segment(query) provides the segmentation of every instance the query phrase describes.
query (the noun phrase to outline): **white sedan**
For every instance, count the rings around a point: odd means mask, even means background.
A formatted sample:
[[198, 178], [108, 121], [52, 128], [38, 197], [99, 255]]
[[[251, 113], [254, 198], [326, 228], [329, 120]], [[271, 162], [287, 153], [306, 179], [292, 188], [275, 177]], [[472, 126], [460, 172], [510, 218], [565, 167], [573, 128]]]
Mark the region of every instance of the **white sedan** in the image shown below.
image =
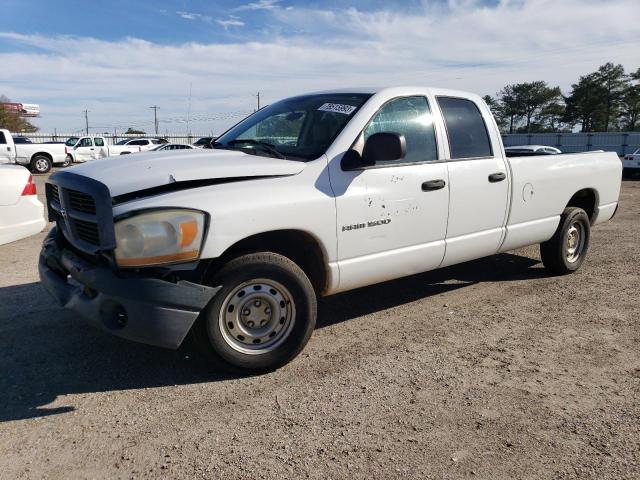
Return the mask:
[[151, 151], [156, 151], [156, 152], [160, 151], [181, 150], [192, 149], [197, 148], [191, 145], [185, 144], [172, 143], [168, 143], [166, 144], [162, 144], [155, 147], [150, 150]]
[[29, 171], [25, 167], [16, 165], [0, 165], [0, 245], [8, 243], [24, 238], [42, 231], [46, 224], [44, 216], [44, 205], [37, 199], [36, 186]]
[[517, 154], [526, 155], [553, 155], [562, 153], [562, 151], [557, 148], [549, 146], [539, 145], [523, 145], [521, 146], [511, 146], [505, 147], [505, 152], [510, 156], [509, 154], [515, 154], [513, 156], [517, 156]]

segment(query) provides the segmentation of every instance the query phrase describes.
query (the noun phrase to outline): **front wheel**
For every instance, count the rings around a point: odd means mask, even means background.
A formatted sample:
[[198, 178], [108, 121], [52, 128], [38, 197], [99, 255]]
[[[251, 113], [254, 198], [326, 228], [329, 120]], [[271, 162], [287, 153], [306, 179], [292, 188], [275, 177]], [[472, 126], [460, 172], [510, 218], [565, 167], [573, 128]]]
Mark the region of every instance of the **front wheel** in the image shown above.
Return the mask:
[[575, 207], [567, 207], [561, 216], [560, 223], [553, 237], [549, 240], [540, 244], [540, 251], [543, 264], [550, 272], [560, 275], [571, 273], [579, 269], [585, 258], [588, 250], [590, 238], [590, 224], [589, 217], [583, 209]]
[[48, 173], [52, 169], [52, 164], [51, 160], [47, 157], [43, 155], [38, 155], [33, 157], [30, 164], [33, 173], [44, 174]]
[[255, 373], [273, 370], [287, 363], [297, 356], [307, 343], [315, 326], [317, 314], [316, 296], [310, 281], [302, 269], [288, 258], [271, 252], [246, 254], [229, 261], [208, 283], [222, 287], [215, 297], [203, 311], [192, 330], [192, 336], [199, 349], [220, 366], [228, 370]]
[[61, 166], [64, 168], [68, 167], [73, 164], [73, 159], [71, 155], [67, 155], [64, 162]]

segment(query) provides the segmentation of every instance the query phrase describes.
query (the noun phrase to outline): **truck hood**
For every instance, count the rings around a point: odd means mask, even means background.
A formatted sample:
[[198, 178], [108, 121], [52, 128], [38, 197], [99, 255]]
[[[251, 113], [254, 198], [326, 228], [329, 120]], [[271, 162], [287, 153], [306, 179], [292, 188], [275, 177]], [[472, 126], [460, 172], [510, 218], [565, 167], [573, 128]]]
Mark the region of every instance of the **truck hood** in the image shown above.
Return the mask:
[[205, 150], [196, 149], [164, 153], [156, 152], [148, 152], [113, 156], [75, 166], [68, 170], [74, 173], [92, 178], [106, 185], [112, 197], [180, 182], [232, 179], [245, 180], [255, 177], [286, 176], [298, 174], [306, 167], [304, 162], [252, 155], [238, 151], [222, 150]]

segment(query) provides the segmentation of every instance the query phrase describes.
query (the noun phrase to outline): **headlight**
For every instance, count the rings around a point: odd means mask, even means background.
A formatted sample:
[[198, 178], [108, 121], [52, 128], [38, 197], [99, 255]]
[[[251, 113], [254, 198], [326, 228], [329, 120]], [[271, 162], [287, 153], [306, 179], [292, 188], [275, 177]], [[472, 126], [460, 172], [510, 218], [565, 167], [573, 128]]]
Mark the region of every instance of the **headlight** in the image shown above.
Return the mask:
[[199, 258], [205, 226], [205, 214], [201, 211], [182, 209], [163, 209], [136, 214], [115, 223], [116, 248], [115, 253], [116, 263], [121, 267], [138, 267], [192, 261]]

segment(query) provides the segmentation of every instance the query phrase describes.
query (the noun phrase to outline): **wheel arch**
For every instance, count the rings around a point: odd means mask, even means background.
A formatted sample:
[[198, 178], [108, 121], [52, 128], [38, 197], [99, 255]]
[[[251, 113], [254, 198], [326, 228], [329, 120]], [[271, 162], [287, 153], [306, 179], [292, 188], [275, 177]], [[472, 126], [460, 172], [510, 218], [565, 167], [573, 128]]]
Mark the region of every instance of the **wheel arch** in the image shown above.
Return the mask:
[[230, 259], [244, 254], [262, 251], [268, 251], [280, 254], [295, 262], [305, 273], [309, 278], [316, 292], [321, 294], [327, 290], [329, 277], [327, 254], [318, 238], [306, 231], [294, 229], [284, 229], [257, 233], [238, 241], [230, 246], [217, 258], [212, 260], [207, 271], [214, 271]]
[[41, 156], [48, 158], [51, 162], [53, 165], [53, 156], [49, 153], [45, 151], [41, 151], [43, 152], [37, 152], [32, 155], [30, 159], [30, 161], [31, 161], [36, 158], [36, 157]]
[[587, 214], [592, 225], [595, 221], [597, 216], [599, 201], [598, 191], [593, 188], [583, 188], [575, 193], [569, 200], [565, 207], [575, 207], [582, 208]]

